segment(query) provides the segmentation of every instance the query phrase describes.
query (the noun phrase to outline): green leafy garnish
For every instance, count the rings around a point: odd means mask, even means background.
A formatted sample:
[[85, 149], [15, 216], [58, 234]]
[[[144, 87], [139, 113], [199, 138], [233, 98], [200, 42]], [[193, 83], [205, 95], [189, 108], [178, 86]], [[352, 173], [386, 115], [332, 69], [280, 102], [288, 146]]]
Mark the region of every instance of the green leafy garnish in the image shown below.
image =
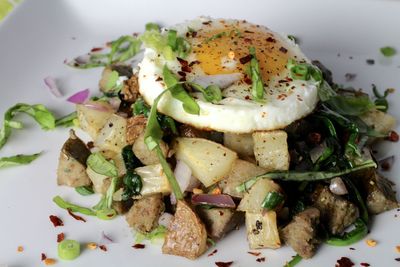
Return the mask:
[[256, 52], [254, 47], [250, 47], [249, 50], [250, 54], [252, 57], [250, 61], [250, 74], [252, 81], [252, 93], [253, 99], [258, 101], [263, 100], [264, 92], [264, 88], [262, 78], [260, 72], [259, 64], [257, 59], [256, 56]]
[[254, 177], [240, 185], [235, 188], [239, 192], [243, 192], [249, 189], [255, 184], [257, 180], [262, 179], [277, 179], [285, 181], [312, 181], [325, 180], [355, 172], [364, 169], [371, 168], [375, 168], [377, 167], [376, 163], [372, 160], [367, 160], [361, 164], [352, 168], [336, 171], [328, 172], [330, 171], [311, 171], [307, 172], [295, 171], [282, 171], [270, 172]]
[[122, 36], [116, 40], [110, 42], [110, 49], [108, 53], [90, 52], [85, 58], [81, 57], [78, 57], [67, 63], [67, 65], [77, 68], [84, 69], [106, 66], [117, 63], [126, 61], [130, 59], [136, 55], [140, 50], [141, 46], [141, 42], [139, 39], [129, 35], [124, 35], [126, 36]]
[[88, 157], [87, 162], [87, 166], [91, 168], [96, 173], [110, 177], [117, 177], [118, 175], [118, 170], [115, 164], [111, 163], [111, 162], [106, 160], [102, 154], [98, 152], [94, 153], [93, 153]]
[[76, 187], [75, 190], [78, 193], [83, 196], [86, 196], [94, 194], [93, 188], [90, 186], [78, 186], [80, 187]]
[[143, 115], [147, 118], [150, 112], [150, 107], [146, 104], [142, 98], [138, 98], [132, 106], [133, 111], [133, 115], [137, 116], [138, 115]]
[[217, 85], [210, 85], [205, 88], [202, 86], [198, 84], [190, 82], [191, 83], [188, 83], [191, 87], [200, 92], [201, 92], [204, 98], [207, 102], [218, 102], [222, 99], [222, 95], [221, 90]]
[[64, 200], [62, 197], [58, 196], [57, 196], [53, 198], [53, 202], [58, 206], [63, 209], [69, 209], [73, 212], [77, 212], [83, 214], [91, 216], [96, 216], [96, 212], [89, 208], [88, 208], [73, 204]]
[[333, 96], [326, 102], [329, 107], [339, 113], [339, 114], [353, 116], [358, 116], [363, 114], [375, 107], [374, 103], [370, 99], [367, 95], [357, 96], [343, 96], [337, 95]]
[[297, 37], [293, 35], [289, 35], [286, 37], [292, 41], [297, 44], [298, 42]]
[[293, 267], [297, 265], [302, 259], [302, 257], [300, 255], [296, 254], [291, 260], [284, 265], [284, 267]]
[[107, 210], [111, 209], [113, 200], [113, 195], [115, 192], [118, 179], [117, 177], [113, 177], [109, 186], [106, 192], [106, 195], [101, 198], [100, 202], [93, 206], [93, 209], [98, 211], [101, 210]]
[[179, 185], [170, 166], [166, 160], [164, 156], [160, 147], [160, 143], [163, 136], [163, 132], [158, 122], [157, 117], [157, 106], [163, 94], [172, 89], [168, 88], [167, 89], [160, 94], [160, 95], [155, 98], [149, 115], [145, 132], [145, 142], [149, 150], [154, 150], [156, 153], [173, 192], [177, 200], [183, 199], [183, 195]]
[[58, 119], [56, 119], [55, 123], [56, 127], [62, 126], [65, 127], [69, 127], [74, 126], [75, 123], [74, 122], [77, 118], [77, 112], [75, 111], [71, 113]]
[[55, 118], [53, 114], [44, 106], [40, 104], [32, 105], [21, 103], [19, 103], [7, 110], [4, 116], [3, 126], [0, 131], [0, 150], [4, 146], [11, 134], [13, 129], [22, 129], [23, 125], [21, 122], [13, 120], [14, 116], [19, 113], [23, 113], [27, 114], [33, 118], [40, 125], [43, 130], [49, 130], [54, 129], [56, 125], [55, 122]]
[[19, 155], [8, 157], [4, 157], [0, 158], [0, 168], [4, 168], [9, 167], [21, 165], [26, 165], [30, 163], [39, 157], [41, 153], [35, 153], [37, 154], [25, 155]]
[[328, 238], [326, 241], [327, 244], [335, 246], [348, 246], [357, 242], [364, 238], [368, 233], [368, 228], [367, 226], [362, 219], [359, 218], [355, 221], [354, 226], [355, 228], [349, 232], [346, 232], [344, 235], [340, 236], [336, 236]]
[[153, 31], [151, 30], [159, 32], [160, 30], [160, 26], [158, 24], [154, 23], [147, 23], [145, 26], [145, 30], [148, 31]]
[[198, 104], [186, 91], [175, 75], [170, 71], [166, 65], [164, 65], [163, 70], [163, 80], [171, 94], [174, 98], [182, 102], [183, 108], [187, 113], [197, 115], [200, 113], [200, 108]]
[[281, 193], [277, 192], [268, 192], [263, 201], [261, 205], [264, 208], [268, 210], [273, 210], [284, 201], [284, 197]]
[[374, 102], [377, 107], [379, 107], [379, 111], [380, 110], [384, 112], [387, 112], [389, 105], [387, 99], [387, 97], [391, 91], [388, 89], [385, 90], [383, 95], [379, 93], [379, 92], [376, 86], [373, 83], [372, 87], [374, 95], [376, 98], [376, 100]]
[[159, 225], [159, 226], [149, 233], [143, 234], [145, 233], [142, 233], [136, 232], [135, 239], [135, 244], [137, 244], [141, 243], [145, 240], [148, 240], [154, 243], [160, 240], [164, 239], [167, 232], [167, 228], [165, 226], [161, 225]]
[[135, 196], [140, 194], [143, 185], [142, 180], [142, 179], [135, 171], [131, 170], [127, 170], [127, 171], [123, 178], [124, 189], [122, 195], [122, 200], [127, 200]]
[[388, 46], [380, 48], [380, 52], [386, 57], [391, 57], [395, 55], [397, 51], [396, 50], [395, 48]]

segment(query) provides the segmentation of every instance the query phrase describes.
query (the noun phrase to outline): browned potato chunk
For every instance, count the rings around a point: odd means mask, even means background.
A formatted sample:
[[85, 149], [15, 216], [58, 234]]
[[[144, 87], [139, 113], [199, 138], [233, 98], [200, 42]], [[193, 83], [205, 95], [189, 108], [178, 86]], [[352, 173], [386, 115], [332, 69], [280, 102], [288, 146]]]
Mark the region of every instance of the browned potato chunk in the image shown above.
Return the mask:
[[168, 231], [163, 244], [162, 250], [164, 254], [168, 254], [182, 256], [191, 259], [195, 259], [202, 255], [207, 249], [207, 235], [206, 228], [197, 215], [188, 204], [181, 200], [177, 202], [177, 207], [175, 215], [168, 228]]

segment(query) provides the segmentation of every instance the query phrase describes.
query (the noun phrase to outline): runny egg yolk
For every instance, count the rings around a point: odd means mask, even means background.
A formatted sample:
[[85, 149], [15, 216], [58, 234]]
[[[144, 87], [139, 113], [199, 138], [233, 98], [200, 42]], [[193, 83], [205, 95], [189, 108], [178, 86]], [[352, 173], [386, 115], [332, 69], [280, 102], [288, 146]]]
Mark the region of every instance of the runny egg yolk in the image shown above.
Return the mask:
[[[226, 24], [221, 28], [216, 29], [207, 25], [201, 28], [191, 40], [194, 55], [199, 62], [198, 65], [206, 75], [228, 74], [231, 73], [246, 73], [247, 66], [250, 59], [249, 48], [253, 46], [256, 50], [256, 57], [259, 63], [261, 73], [264, 83], [268, 83], [273, 76], [278, 75], [284, 71], [289, 58], [297, 58], [291, 52], [288, 46], [275, 37], [274, 33], [265, 28], [259, 27], [256, 25], [242, 24], [238, 22], [236, 25]], [[223, 64], [224, 60], [232, 60], [234, 64], [227, 65]]]

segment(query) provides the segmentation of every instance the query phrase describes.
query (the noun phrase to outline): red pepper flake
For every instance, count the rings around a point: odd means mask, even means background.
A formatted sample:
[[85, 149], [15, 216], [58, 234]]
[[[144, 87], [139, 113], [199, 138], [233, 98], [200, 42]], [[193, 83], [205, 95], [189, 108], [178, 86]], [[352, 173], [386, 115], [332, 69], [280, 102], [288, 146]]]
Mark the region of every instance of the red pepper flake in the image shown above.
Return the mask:
[[260, 262], [265, 262], [266, 258], [264, 257], [260, 257], [262, 258], [257, 258], [256, 261], [262, 263]]
[[41, 261], [43, 261], [47, 259], [47, 256], [43, 253], [41, 253]]
[[274, 38], [270, 37], [269, 36], [266, 40], [267, 42], [276, 43], [276, 40]]
[[132, 246], [133, 248], [138, 249], [144, 249], [145, 247], [145, 245], [143, 244], [136, 244]]
[[335, 266], [338, 267], [350, 267], [354, 266], [354, 264], [350, 259], [346, 257], [342, 257], [341, 259], [337, 260], [337, 262]]
[[74, 218], [76, 220], [86, 222], [86, 220], [84, 218], [73, 213], [72, 213], [71, 209], [66, 209], [68, 210], [68, 214]]
[[355, 248], [351, 247], [348, 249], [353, 250], [357, 250]]
[[395, 258], [395, 261], [399, 261], [400, 263], [400, 258]]
[[250, 100], [250, 96], [248, 95], [246, 95], [245, 98], [246, 100]]
[[368, 267], [371, 265], [367, 263], [360, 263], [361, 266]]
[[280, 47], [279, 51], [285, 54], [289, 51], [284, 47]]
[[64, 226], [64, 224], [62, 220], [58, 217], [54, 215], [50, 215], [49, 218], [52, 223], [53, 223], [54, 227], [63, 226]]
[[241, 64], [245, 64], [247, 63], [252, 59], [252, 55], [249, 54], [249, 55], [243, 57], [239, 59], [239, 60]]
[[65, 237], [64, 233], [59, 233], [57, 236], [57, 242], [59, 243], [63, 241]]
[[177, 57], [178, 62], [182, 65], [180, 66], [188, 66], [189, 65], [188, 61], [185, 60], [179, 57]]
[[100, 245], [99, 248], [104, 251], [106, 252], [107, 251], [107, 247], [104, 245]]
[[185, 72], [190, 73], [192, 70], [188, 65], [186, 66], [182, 66], [181, 69], [184, 73]]
[[318, 144], [320, 143], [322, 138], [320, 133], [315, 132], [311, 132], [310, 134], [309, 132], [308, 138], [309, 142], [311, 142], [313, 144]]
[[352, 81], [356, 78], [357, 74], [351, 73], [346, 73], [345, 76], [345, 78], [347, 82]]
[[248, 251], [247, 253], [249, 254], [257, 257], [261, 255], [261, 253], [260, 252], [256, 252]]
[[367, 59], [366, 62], [368, 65], [374, 65], [375, 64], [375, 60], [373, 59]]
[[196, 60], [191, 62], [190, 61], [189, 67], [191, 67], [196, 64], [200, 64], [200, 61]]
[[208, 257], [215, 255], [218, 251], [219, 250], [215, 249], [209, 254], [208, 253]]
[[94, 142], [93, 141], [89, 141], [88, 143], [87, 141], [87, 147], [90, 149], [94, 148]]
[[229, 261], [231, 262], [215, 262], [215, 264], [219, 267], [228, 267], [232, 265], [233, 263], [233, 261]]
[[95, 52], [103, 50], [103, 48], [101, 47], [95, 47], [91, 49], [91, 52]]
[[387, 140], [388, 140], [392, 142], [398, 142], [399, 140], [399, 134], [398, 136], [397, 132], [393, 131], [390, 131], [388, 135]]

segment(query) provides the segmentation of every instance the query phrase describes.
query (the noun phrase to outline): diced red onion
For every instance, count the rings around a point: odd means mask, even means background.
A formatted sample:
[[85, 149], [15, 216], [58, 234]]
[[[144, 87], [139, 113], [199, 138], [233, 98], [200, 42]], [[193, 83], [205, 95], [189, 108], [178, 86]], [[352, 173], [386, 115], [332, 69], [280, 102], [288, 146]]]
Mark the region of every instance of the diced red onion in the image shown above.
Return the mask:
[[107, 245], [108, 244], [114, 243], [114, 242], [110, 237], [106, 235], [104, 231], [102, 231], [101, 236], [101, 237], [98, 243], [103, 245]]
[[331, 179], [329, 188], [332, 193], [336, 195], [343, 195], [348, 194], [348, 191], [345, 184], [341, 178], [340, 177], [336, 177], [336, 178]]
[[44, 82], [49, 89], [49, 90], [53, 95], [57, 97], [61, 97], [63, 96], [58, 87], [54, 78], [50, 76], [48, 76], [44, 78]]
[[218, 207], [227, 208], [233, 208], [237, 207], [231, 196], [224, 194], [196, 194], [192, 195], [192, 203], [195, 205], [206, 204]]
[[160, 216], [160, 217], [157, 224], [162, 225], [168, 228], [168, 227], [170, 223], [174, 217], [172, 214], [165, 212]]
[[241, 80], [242, 74], [238, 73], [233, 73], [231, 74], [208, 75], [198, 76], [192, 81], [204, 87], [206, 87], [210, 85], [216, 85], [223, 89], [228, 87], [237, 81]]
[[82, 90], [69, 97], [67, 100], [68, 101], [75, 104], [81, 104], [85, 102], [88, 99], [90, 91], [89, 89], [85, 89], [83, 90]]
[[95, 103], [86, 103], [82, 105], [84, 106], [91, 109], [104, 112], [108, 112], [112, 111], [111, 107], [108, 106], [101, 103], [97, 103], [93, 102]]
[[199, 181], [194, 177], [192, 176], [192, 172], [189, 166], [184, 162], [180, 160], [177, 160], [177, 163], [174, 172], [174, 174], [180, 187], [183, 192], [186, 191], [190, 191], [194, 188], [199, 185]]

